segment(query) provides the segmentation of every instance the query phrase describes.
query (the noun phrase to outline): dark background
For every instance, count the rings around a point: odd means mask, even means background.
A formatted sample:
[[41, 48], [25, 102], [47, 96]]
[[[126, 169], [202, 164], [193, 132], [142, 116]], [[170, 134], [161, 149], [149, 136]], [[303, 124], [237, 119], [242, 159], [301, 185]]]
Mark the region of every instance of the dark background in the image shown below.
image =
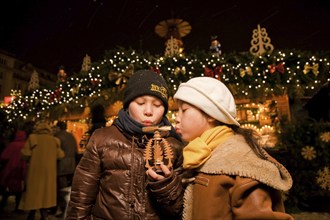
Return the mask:
[[315, 51], [330, 51], [330, 1], [324, 0], [298, 0], [254, 1], [234, 0], [230, 1], [210, 0], [174, 0], [165, 1], [153, 0], [23, 0], [5, 0], [1, 2], [0, 25], [0, 48], [14, 54], [17, 58], [56, 74], [59, 66], [63, 64], [68, 73], [77, 72], [81, 69], [82, 59], [87, 54], [91, 56], [92, 62], [102, 59], [105, 51], [121, 46], [127, 48], [140, 49], [144, 51], [149, 51], [153, 54], [164, 54], [165, 40], [157, 35], [153, 30], [160, 21], [172, 18], [180, 18], [189, 22], [192, 27], [191, 33], [182, 39], [186, 53], [195, 49], [209, 50], [211, 35], [217, 35], [221, 44], [222, 53], [237, 51], [248, 51], [251, 45], [252, 32], [259, 24], [266, 29], [272, 43], [276, 49], [295, 49]]

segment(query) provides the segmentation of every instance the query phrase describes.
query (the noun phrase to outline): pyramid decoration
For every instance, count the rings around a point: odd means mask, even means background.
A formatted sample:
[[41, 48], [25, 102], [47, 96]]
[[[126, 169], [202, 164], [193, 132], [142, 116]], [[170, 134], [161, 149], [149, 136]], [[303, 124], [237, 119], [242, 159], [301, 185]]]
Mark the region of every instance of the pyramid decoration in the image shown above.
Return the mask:
[[183, 46], [182, 37], [183, 37], [190, 33], [191, 29], [191, 27], [189, 23], [188, 22], [181, 19], [170, 19], [162, 21], [160, 23], [156, 25], [155, 30], [156, 34], [157, 34], [161, 37], [166, 39], [166, 43], [165, 56], [173, 56], [182, 54], [183, 50], [184, 50]]

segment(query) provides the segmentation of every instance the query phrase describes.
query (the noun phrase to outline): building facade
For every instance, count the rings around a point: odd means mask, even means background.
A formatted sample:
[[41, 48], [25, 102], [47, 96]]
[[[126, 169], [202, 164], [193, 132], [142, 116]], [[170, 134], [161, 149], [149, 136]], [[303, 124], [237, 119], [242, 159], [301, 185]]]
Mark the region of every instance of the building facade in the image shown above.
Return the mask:
[[38, 78], [39, 88], [50, 88], [54, 87], [57, 80], [57, 75], [33, 66], [33, 65], [17, 59], [15, 55], [3, 50], [0, 50], [0, 101], [3, 102], [5, 97], [11, 96], [11, 91], [13, 90], [20, 91], [23, 95], [28, 92], [28, 88], [31, 78], [33, 72], [38, 72]]

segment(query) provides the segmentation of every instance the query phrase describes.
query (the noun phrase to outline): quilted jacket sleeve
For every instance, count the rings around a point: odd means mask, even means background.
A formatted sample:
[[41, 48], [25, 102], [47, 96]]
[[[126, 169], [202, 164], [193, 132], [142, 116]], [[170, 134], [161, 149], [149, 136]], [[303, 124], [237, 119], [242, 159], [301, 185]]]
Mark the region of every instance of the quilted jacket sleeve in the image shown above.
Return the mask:
[[171, 176], [168, 177], [160, 181], [154, 182], [150, 181], [148, 185], [153, 196], [162, 208], [163, 213], [165, 213], [171, 216], [177, 217], [179, 220], [182, 213], [183, 205], [183, 196], [184, 190], [181, 182], [181, 178], [176, 171], [172, 171]]
[[91, 219], [92, 210], [97, 196], [100, 176], [100, 158], [99, 158], [96, 150], [94, 137], [92, 136], [89, 142], [85, 152], [78, 165], [77, 165], [73, 180], [71, 191], [71, 195], [68, 210], [66, 219]]

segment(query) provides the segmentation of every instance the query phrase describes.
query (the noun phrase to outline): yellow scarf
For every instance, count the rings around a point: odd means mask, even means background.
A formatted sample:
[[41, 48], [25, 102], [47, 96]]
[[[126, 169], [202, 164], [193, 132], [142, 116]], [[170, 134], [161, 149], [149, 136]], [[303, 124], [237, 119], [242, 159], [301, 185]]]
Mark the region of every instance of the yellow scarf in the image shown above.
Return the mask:
[[217, 126], [206, 131], [200, 136], [191, 141], [183, 150], [183, 158], [184, 156], [183, 167], [186, 169], [190, 169], [199, 167], [207, 161], [211, 155], [211, 152], [220, 144], [224, 142], [233, 135], [232, 129], [226, 126]]

